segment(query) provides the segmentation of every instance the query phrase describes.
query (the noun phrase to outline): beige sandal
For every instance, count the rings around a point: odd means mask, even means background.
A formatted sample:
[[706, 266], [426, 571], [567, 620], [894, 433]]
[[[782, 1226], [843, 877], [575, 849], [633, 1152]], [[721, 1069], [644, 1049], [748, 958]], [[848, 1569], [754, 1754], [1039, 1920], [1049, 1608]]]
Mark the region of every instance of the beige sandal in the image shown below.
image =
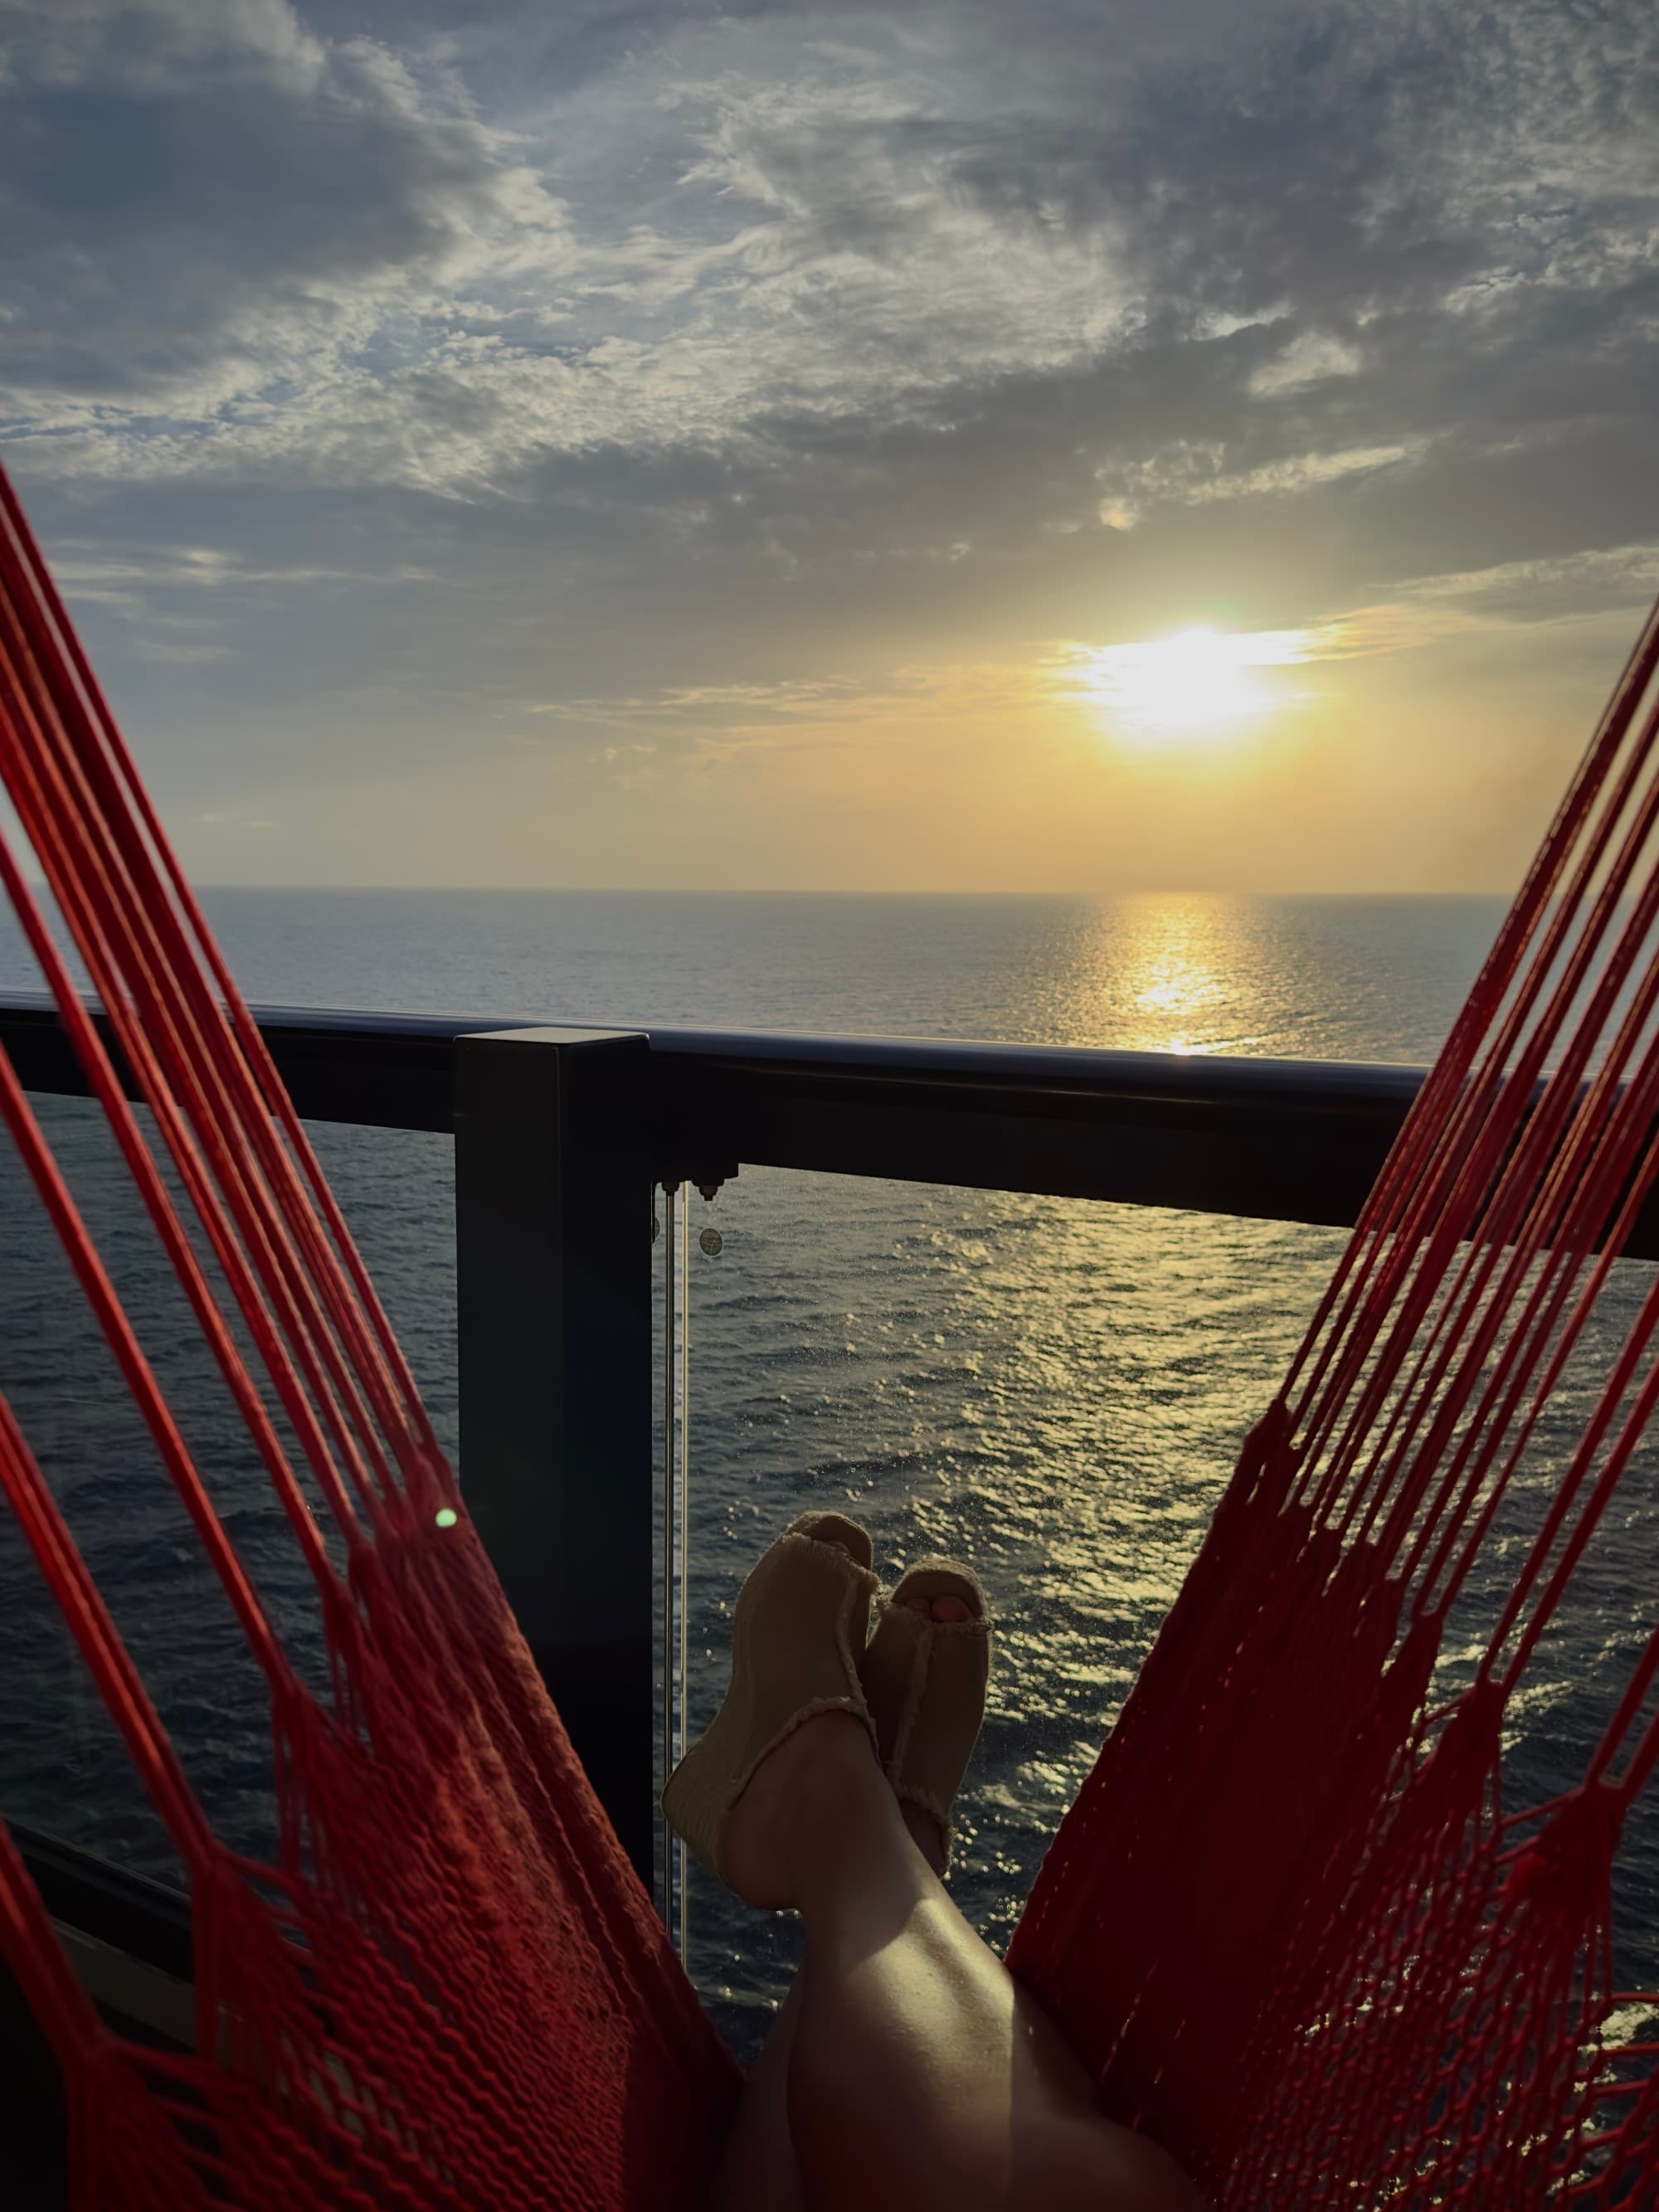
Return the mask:
[[[948, 1867], [951, 1840], [950, 1811], [981, 1729], [989, 1665], [988, 1608], [985, 1591], [973, 1571], [957, 1561], [929, 1559], [910, 1568], [882, 1605], [875, 1630], [864, 1652], [860, 1670], [864, 1691], [876, 1727], [878, 1757], [897, 1798], [927, 1811], [939, 1826], [945, 1861]], [[959, 1622], [940, 1622], [910, 1610], [909, 1599], [958, 1597], [972, 1616]]]
[[803, 1723], [823, 1713], [843, 1710], [861, 1718], [875, 1741], [875, 1729], [859, 1677], [858, 1662], [866, 1644], [871, 1599], [878, 1589], [870, 1536], [858, 1523], [834, 1513], [801, 1515], [766, 1552], [744, 1583], [733, 1613], [732, 1680], [713, 1723], [678, 1763], [662, 1795], [662, 1809], [670, 1824], [720, 1879], [726, 1880], [721, 1848], [723, 1821], [764, 1759]]

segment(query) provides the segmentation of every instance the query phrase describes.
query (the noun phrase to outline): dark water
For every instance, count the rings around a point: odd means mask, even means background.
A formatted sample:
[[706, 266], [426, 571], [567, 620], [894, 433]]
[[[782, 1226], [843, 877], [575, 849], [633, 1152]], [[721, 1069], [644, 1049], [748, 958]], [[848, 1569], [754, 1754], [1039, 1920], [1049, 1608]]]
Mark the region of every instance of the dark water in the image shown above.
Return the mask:
[[[1081, 1202], [744, 1170], [704, 1217], [724, 1233], [719, 1256], [692, 1254], [690, 1393], [694, 1720], [718, 1699], [729, 1603], [763, 1541], [805, 1503], [848, 1506], [871, 1524], [885, 1571], [921, 1551], [961, 1551], [980, 1562], [1003, 1624], [996, 1678], [958, 1841], [957, 1894], [993, 1941], [1005, 1939], [1042, 1851], [1175, 1593], [1243, 1431], [1270, 1396], [1340, 1246], [1332, 1231]], [[805, 898], [241, 891], [211, 895], [210, 915], [249, 995], [266, 1001], [1023, 1040], [1184, 1051], [1421, 1061], [1433, 1054], [1500, 914], [1491, 900]], [[222, 1826], [256, 1848], [270, 1826], [258, 1686], [9, 1154], [0, 1150], [0, 1378], [58, 1489], [202, 1793]], [[0, 1528], [0, 1808], [133, 1863], [164, 1872], [168, 1856], [10, 1528]], [[301, 1616], [304, 1586], [148, 1237], [108, 1171], [107, 1146], [87, 1108], [48, 1101], [41, 1107], [169, 1389], [273, 1605]], [[448, 1443], [454, 1436], [452, 1195], [447, 1139], [322, 1127], [314, 1134]], [[1559, 1646], [1552, 1681], [1516, 1713], [1518, 1785], [1544, 1794], [1564, 1780], [1652, 1607], [1651, 1467], [1644, 1463]], [[744, 2044], [780, 1988], [793, 1938], [787, 1923], [756, 1921], [700, 1881], [692, 1892], [693, 1969]], [[1656, 1973], [1659, 1860], [1646, 1829], [1632, 1838], [1622, 1892], [1628, 1973]], [[20, 952], [0, 937], [0, 986], [31, 981]], [[1623, 1309], [1649, 1278], [1633, 1265], [1617, 1270]]]

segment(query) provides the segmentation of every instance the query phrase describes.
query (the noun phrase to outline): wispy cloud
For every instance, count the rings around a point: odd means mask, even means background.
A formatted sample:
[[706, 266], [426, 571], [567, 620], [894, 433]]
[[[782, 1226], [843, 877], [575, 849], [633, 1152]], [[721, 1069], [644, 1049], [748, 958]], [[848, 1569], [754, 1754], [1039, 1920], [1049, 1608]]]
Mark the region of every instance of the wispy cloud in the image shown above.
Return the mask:
[[[0, 351], [14, 425], [36, 468], [120, 478], [313, 474], [323, 481], [502, 494], [544, 456], [767, 438], [781, 419], [904, 422], [952, 394], [1068, 374], [1167, 337], [1231, 349], [1240, 428], [1254, 404], [1364, 414], [1390, 434], [1305, 445], [1300, 455], [1226, 464], [1206, 496], [1275, 495], [1420, 447], [1436, 395], [1400, 373], [1401, 345], [1477, 318], [1498, 344], [1551, 300], [1611, 299], [1648, 266], [1656, 167], [1639, 90], [1653, 45], [1640, 6], [1607, 6], [1606, 55], [1597, 58], [1543, 0], [1514, 7], [1477, 58], [1452, 12], [1388, 8], [1334, 18], [1318, 46], [1294, 10], [1243, 76], [1206, 15], [1199, 71], [1151, 51], [1140, 71], [1040, 8], [1025, 52], [991, 56], [975, 16], [940, 16], [921, 51], [872, 22], [868, 42], [826, 40], [775, 18], [742, 40], [719, 20], [675, 28], [539, 115], [484, 121], [454, 60], [314, 29], [280, 0], [204, 11], [184, 0], [24, 0], [9, 18], [7, 95], [31, 127], [9, 135], [31, 218], [12, 245], [11, 316]], [[52, 199], [52, 172], [86, 163], [90, 108], [119, 118], [70, 204]], [[1177, 443], [1128, 465], [1167, 479], [1192, 455]]]
[[1432, 441], [1422, 438], [1409, 442], [1293, 453], [1250, 467], [1232, 466], [1225, 442], [1176, 441], [1150, 460], [1105, 466], [1097, 473], [1105, 489], [1098, 507], [1101, 520], [1115, 530], [1130, 529], [1157, 507], [1198, 506], [1215, 501], [1291, 497], [1313, 489], [1423, 459]]
[[889, 783], [983, 701], [1014, 730], [1057, 635], [1099, 649], [1191, 629], [1340, 636], [1350, 657], [1613, 617], [1653, 588], [1659, 18], [1647, 0], [1511, 0], [1475, 20], [1455, 0], [1124, 0], [1109, 21], [1068, 0], [884, 10], [831, 0], [666, 0], [349, 6], [343, 0], [13, 0], [0, 14], [0, 439], [160, 774], [193, 791], [207, 762], [243, 754], [258, 819], [290, 781], [420, 778], [459, 749], [537, 774], [655, 776], [859, 746]]

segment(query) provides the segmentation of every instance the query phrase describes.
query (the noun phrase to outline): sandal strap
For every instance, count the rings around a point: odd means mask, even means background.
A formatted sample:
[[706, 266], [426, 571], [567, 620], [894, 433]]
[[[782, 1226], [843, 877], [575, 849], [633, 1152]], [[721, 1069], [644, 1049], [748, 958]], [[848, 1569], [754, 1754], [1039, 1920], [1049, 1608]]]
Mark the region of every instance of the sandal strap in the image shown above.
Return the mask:
[[[922, 1561], [911, 1568], [882, 1606], [860, 1668], [864, 1687], [876, 1725], [878, 1754], [896, 1796], [927, 1811], [939, 1825], [946, 1864], [951, 1847], [951, 1808], [980, 1732], [988, 1670], [990, 1624], [984, 1591], [976, 1577], [958, 1561]], [[942, 1623], [911, 1611], [907, 1597], [957, 1595], [973, 1609], [969, 1620]]]
[[805, 1515], [774, 1542], [745, 1580], [733, 1613], [732, 1678], [720, 1711], [671, 1775], [661, 1800], [665, 1818], [703, 1863], [722, 1879], [721, 1824], [763, 1759], [803, 1723], [829, 1711], [845, 1711], [860, 1718], [876, 1742], [875, 1729], [858, 1672], [871, 1602], [879, 1588], [867, 1533], [840, 1515]]

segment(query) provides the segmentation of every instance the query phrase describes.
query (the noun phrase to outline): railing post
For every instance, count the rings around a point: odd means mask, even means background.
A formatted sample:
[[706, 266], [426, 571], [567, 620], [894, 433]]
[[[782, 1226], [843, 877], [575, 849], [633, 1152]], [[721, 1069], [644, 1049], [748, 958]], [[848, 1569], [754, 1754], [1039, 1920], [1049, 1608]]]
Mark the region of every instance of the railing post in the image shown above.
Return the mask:
[[649, 1168], [645, 1143], [646, 1037], [629, 1032], [544, 1028], [460, 1036], [456, 1044], [455, 1163], [461, 1485], [465, 1497], [576, 1750], [631, 1860], [649, 1887], [652, 1880], [653, 1711], [652, 1337]]

